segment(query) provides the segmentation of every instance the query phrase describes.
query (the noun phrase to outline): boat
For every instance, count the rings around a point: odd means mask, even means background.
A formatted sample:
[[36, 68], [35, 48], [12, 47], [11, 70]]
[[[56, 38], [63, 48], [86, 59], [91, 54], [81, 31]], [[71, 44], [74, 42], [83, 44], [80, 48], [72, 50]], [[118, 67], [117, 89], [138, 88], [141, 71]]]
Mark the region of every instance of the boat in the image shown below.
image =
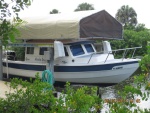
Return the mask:
[[[23, 77], [34, 78], [37, 71], [41, 77], [43, 71], [47, 69], [53, 72], [55, 82], [60, 82], [64, 83], [68, 82], [78, 84], [115, 84], [120, 83], [128, 78], [138, 69], [139, 65], [139, 59], [133, 58], [136, 49], [141, 48], [139, 47], [128, 48], [124, 49], [112, 50], [109, 42], [104, 39], [121, 39], [123, 31], [122, 26], [119, 22], [104, 10], [99, 12], [91, 14], [83, 18], [79, 19], [79, 25], [76, 25], [77, 21], [64, 21], [62, 18], [59, 22], [53, 22], [56, 20], [45, 22], [43, 19], [40, 25], [35, 22], [30, 22], [25, 26], [30, 29], [21, 30], [23, 39], [26, 39], [26, 42], [20, 45], [26, 47], [25, 54], [25, 61], [15, 61], [15, 54], [6, 55], [3, 59], [3, 72], [4, 76], [16, 76]], [[47, 29], [52, 30], [49, 28], [57, 27], [59, 24], [60, 33], [58, 30], [57, 36], [52, 33], [44, 31], [44, 34], [41, 34], [42, 29], [45, 24]], [[102, 39], [102, 47], [98, 47], [104, 51], [98, 52], [97, 51], [94, 44], [98, 38]], [[119, 58], [115, 58], [114, 53], [118, 51], [124, 51], [123, 57]], [[134, 50], [132, 58], [126, 58], [127, 51], [132, 49]], [[80, 28], [80, 32], [69, 32], [68, 30], [72, 30], [74, 29]], [[41, 27], [41, 24], [43, 25], [39, 30], [39, 32], [36, 31], [37, 27], [35, 26]], [[44, 43], [48, 44], [46, 46], [40, 45]], [[9, 44], [16, 46], [20, 44]], [[33, 24], [34, 30], [30, 30], [32, 27]], [[68, 22], [70, 24], [65, 25]], [[43, 39], [39, 39], [43, 36]], [[63, 28], [63, 33], [61, 31]], [[81, 33], [77, 35], [76, 33]], [[55, 25], [51, 24], [55, 23]], [[50, 65], [53, 64], [53, 66]]]
[[[59, 41], [55, 41], [54, 44], [54, 77], [55, 81], [60, 82], [65, 82], [85, 84], [116, 84], [123, 81], [128, 78], [137, 70], [139, 66], [138, 59], [129, 58], [125, 58], [125, 56], [120, 59], [115, 59], [111, 49], [110, 43], [107, 41], [103, 41], [103, 44], [104, 52], [98, 53], [97, 52], [93, 43], [93, 41], [84, 41], [74, 42], [63, 44], [63, 43]], [[26, 50], [25, 61], [18, 61], [12, 60], [15, 58], [9, 56], [10, 60], [7, 59], [3, 60], [3, 72], [5, 75], [9, 74], [9, 76], [14, 76], [14, 75], [22, 77], [34, 78], [37, 71], [41, 76], [43, 71], [47, 69], [47, 60], [48, 62], [50, 56], [49, 55], [49, 51], [46, 51], [48, 54], [43, 54], [42, 58], [40, 55], [42, 53], [44, 53], [44, 50], [47, 50], [47, 47], [35, 47], [33, 53], [34, 53], [36, 53], [31, 55], [31, 52], [30, 55], [28, 50], [32, 48], [27, 46]], [[126, 51], [130, 49], [137, 49], [137, 47], [135, 48], [127, 48], [123, 50]], [[40, 51], [41, 51], [38, 56], [36, 52], [34, 52], [34, 51]], [[48, 56], [47, 59], [43, 56]]]

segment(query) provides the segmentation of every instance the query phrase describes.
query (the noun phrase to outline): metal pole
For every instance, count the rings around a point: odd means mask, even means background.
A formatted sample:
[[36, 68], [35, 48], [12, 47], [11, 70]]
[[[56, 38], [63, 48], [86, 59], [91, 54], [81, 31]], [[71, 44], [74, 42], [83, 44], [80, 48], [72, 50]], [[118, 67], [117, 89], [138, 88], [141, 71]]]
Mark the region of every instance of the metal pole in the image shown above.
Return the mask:
[[[98, 85], [97, 89], [98, 87], [97, 92], [97, 96], [100, 98], [102, 98], [102, 94], [101, 89]], [[97, 113], [101, 113], [101, 109], [99, 109], [98, 108]], [[99, 104], [100, 104], [100, 103], [99, 102]]]
[[52, 74], [54, 74], [54, 48], [50, 47], [49, 49], [48, 47], [48, 51], [45, 51], [44, 54], [46, 61], [47, 59], [46, 69], [51, 71]]
[[50, 49], [50, 58], [49, 65], [51, 73], [54, 75], [54, 48], [52, 46]]
[[4, 79], [3, 78], [3, 70], [2, 67], [3, 69], [2, 58], [2, 43], [0, 39], [0, 80]]
[[7, 80], [9, 78], [8, 67], [8, 51], [6, 49], [6, 61], [7, 73]]

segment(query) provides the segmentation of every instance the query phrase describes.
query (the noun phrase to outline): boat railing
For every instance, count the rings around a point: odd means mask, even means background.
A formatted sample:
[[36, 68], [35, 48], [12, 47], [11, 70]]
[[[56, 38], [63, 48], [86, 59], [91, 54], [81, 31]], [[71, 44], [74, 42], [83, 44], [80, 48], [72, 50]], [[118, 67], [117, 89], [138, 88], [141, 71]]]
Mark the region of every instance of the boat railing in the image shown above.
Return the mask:
[[[113, 51], [114, 53], [114, 57], [116, 53], [118, 51], [124, 51], [122, 57], [122, 61], [123, 61], [127, 54], [129, 50], [133, 50], [133, 52], [131, 58], [133, 58], [135, 53], [136, 49], [142, 48], [142, 46], [140, 47], [127, 48], [123, 49], [118, 49], [110, 51], [109, 50], [107, 54], [109, 55], [107, 55], [105, 60], [104, 63], [106, 62], [109, 56]], [[90, 55], [92, 56], [89, 58], [88, 64], [92, 58], [94, 54], [101, 54], [105, 52], [97, 52]]]

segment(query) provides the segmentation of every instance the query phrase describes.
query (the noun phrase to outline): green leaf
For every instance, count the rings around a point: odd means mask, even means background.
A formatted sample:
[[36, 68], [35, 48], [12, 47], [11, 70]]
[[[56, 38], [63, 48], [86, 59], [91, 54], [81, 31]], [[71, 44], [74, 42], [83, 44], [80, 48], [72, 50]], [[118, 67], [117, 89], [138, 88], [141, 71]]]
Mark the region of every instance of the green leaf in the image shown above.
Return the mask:
[[13, 42], [15, 41], [15, 37], [13, 33], [9, 33], [10, 41]]

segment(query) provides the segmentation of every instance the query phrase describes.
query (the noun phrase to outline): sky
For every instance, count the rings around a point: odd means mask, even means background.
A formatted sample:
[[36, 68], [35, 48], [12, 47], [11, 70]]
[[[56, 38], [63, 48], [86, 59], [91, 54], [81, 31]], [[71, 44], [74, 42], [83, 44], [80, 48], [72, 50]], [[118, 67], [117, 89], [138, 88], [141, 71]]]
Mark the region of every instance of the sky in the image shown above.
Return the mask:
[[32, 4], [26, 9], [19, 14], [22, 16], [37, 16], [50, 14], [48, 13], [54, 9], [57, 9], [59, 12], [64, 13], [72, 12], [77, 8], [79, 4], [87, 2], [86, 3], [92, 4], [95, 9], [95, 10], [102, 11], [100, 10], [105, 10], [114, 17], [117, 12], [117, 10], [121, 8], [121, 6], [125, 5], [129, 5], [129, 7], [131, 7], [135, 10], [137, 14], [137, 19], [139, 24], [140, 23], [145, 24], [145, 27], [150, 28], [150, 4], [149, 6], [150, 2], [149, 0], [33, 0]]

